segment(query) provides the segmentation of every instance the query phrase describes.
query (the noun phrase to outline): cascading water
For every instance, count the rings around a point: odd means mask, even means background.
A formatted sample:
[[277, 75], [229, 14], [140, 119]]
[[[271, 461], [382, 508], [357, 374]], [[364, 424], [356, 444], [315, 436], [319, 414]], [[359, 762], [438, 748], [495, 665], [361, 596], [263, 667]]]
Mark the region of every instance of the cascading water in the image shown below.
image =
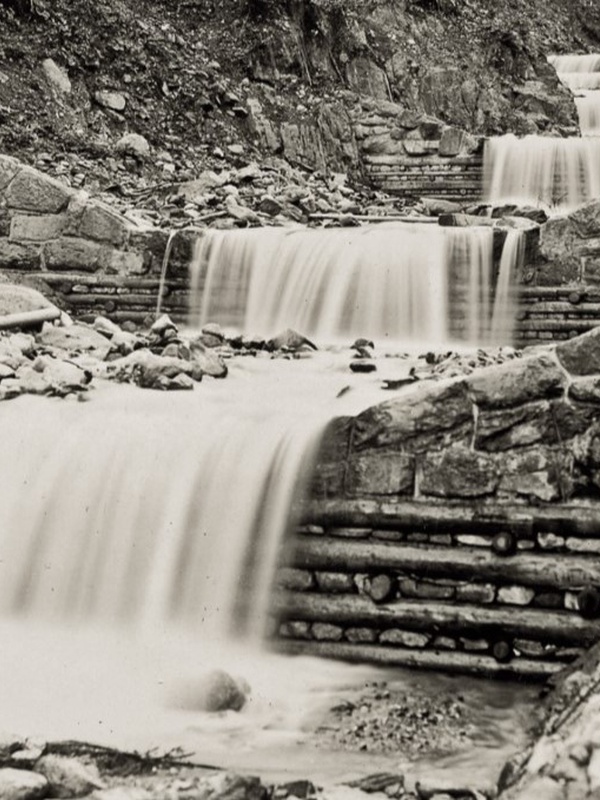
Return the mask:
[[581, 130], [584, 136], [600, 136], [600, 55], [583, 55], [551, 56], [549, 60], [556, 70], [559, 80], [574, 92]]
[[553, 137], [529, 136], [520, 139], [512, 135], [490, 138], [486, 143], [484, 155], [485, 193], [486, 200], [492, 204], [513, 203], [520, 205], [541, 205], [560, 211], [566, 211], [600, 195], [600, 137], [590, 137], [562, 139]]
[[214, 319], [250, 334], [272, 335], [289, 326], [325, 342], [360, 336], [412, 345], [440, 345], [457, 335], [460, 340], [476, 344], [488, 342], [493, 279], [493, 230], [489, 227], [463, 229], [417, 224], [382, 225], [353, 229], [311, 230], [281, 228], [233, 231], [207, 231], [199, 240], [191, 268], [192, 303], [191, 322], [203, 324]]
[[484, 155], [485, 199], [493, 205], [512, 203], [547, 207], [551, 211], [563, 212], [571, 210], [591, 199], [600, 197], [600, 90], [600, 54], [552, 56], [548, 59], [556, 70], [561, 81], [574, 92], [583, 137], [560, 138], [532, 135], [521, 138], [510, 135], [492, 138], [486, 141]]

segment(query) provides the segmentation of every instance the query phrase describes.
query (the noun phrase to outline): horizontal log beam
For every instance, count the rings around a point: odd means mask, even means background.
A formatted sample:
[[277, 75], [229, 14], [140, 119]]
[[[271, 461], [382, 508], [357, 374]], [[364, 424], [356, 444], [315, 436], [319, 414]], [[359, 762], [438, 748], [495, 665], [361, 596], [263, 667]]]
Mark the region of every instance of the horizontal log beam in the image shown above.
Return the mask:
[[329, 595], [321, 592], [276, 592], [275, 609], [286, 619], [337, 624], [344, 626], [365, 626], [380, 629], [395, 628], [428, 632], [445, 631], [469, 636], [476, 635], [495, 638], [515, 637], [537, 639], [546, 643], [588, 646], [600, 640], [600, 620], [585, 620], [572, 612], [541, 610], [513, 606], [497, 607], [402, 599], [383, 605], [375, 605], [368, 599], [359, 595]]
[[375, 500], [333, 499], [308, 501], [300, 510], [301, 520], [306, 523], [337, 527], [359, 527], [421, 531], [432, 533], [442, 531], [492, 533], [508, 529], [519, 535], [530, 535], [536, 531], [553, 532], [568, 535], [600, 536], [600, 503], [589, 505], [567, 505], [540, 507], [521, 505], [473, 503], [433, 504], [430, 499], [426, 501], [383, 502]]
[[600, 559], [596, 557], [587, 558], [581, 555], [524, 553], [514, 556], [499, 556], [484, 548], [461, 546], [454, 547], [421, 545], [410, 545], [400, 542], [359, 541], [321, 536], [298, 536], [294, 541], [293, 559], [294, 567], [327, 571], [356, 572], [394, 570], [431, 577], [506, 583], [565, 590], [574, 590], [591, 585], [600, 585]]
[[427, 669], [452, 673], [471, 674], [488, 677], [540, 682], [564, 668], [564, 663], [520, 658], [501, 664], [490, 656], [450, 651], [427, 651], [362, 644], [355, 644], [339, 642], [316, 642], [292, 640], [277, 640], [273, 645], [275, 650], [291, 655], [308, 655], [357, 663], [381, 664], [387, 666]]
[[0, 330], [6, 330], [16, 328], [25, 328], [33, 326], [41, 326], [43, 322], [57, 320], [61, 315], [61, 311], [57, 308], [52, 306], [39, 309], [31, 310], [2, 315], [0, 317]]

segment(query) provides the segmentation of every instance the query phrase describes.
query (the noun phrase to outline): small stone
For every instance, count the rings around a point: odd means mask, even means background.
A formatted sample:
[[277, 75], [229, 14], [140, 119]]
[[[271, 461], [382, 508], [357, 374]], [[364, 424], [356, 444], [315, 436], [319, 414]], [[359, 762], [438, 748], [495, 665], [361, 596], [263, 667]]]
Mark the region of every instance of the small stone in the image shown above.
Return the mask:
[[308, 640], [311, 638], [310, 627], [310, 623], [303, 621], [289, 621], [282, 624], [279, 629], [279, 633], [283, 638], [288, 638]]
[[499, 603], [523, 606], [529, 605], [535, 596], [535, 590], [526, 587], [513, 585], [514, 586], [504, 586], [499, 588], [497, 598]]
[[304, 336], [293, 329], [286, 329], [286, 330], [267, 341], [267, 349], [272, 350], [278, 350], [282, 349], [293, 350], [298, 350], [308, 348], [314, 350], [318, 349], [314, 343], [313, 343]]
[[134, 133], [128, 133], [121, 137], [115, 146], [115, 150], [119, 153], [129, 154], [141, 158], [142, 158], [150, 154], [150, 146], [147, 140], [141, 135]]
[[347, 573], [325, 572], [316, 572], [316, 578], [319, 589], [325, 592], [338, 593], [345, 593], [355, 591], [355, 586], [353, 576]]
[[246, 703], [249, 692], [249, 687], [242, 685], [242, 681], [236, 681], [233, 677], [223, 670], [213, 670], [185, 688], [184, 695], [181, 700], [185, 708], [213, 713], [229, 710], [240, 711]]
[[325, 623], [315, 623], [311, 626], [311, 630], [313, 638], [320, 641], [340, 641], [343, 636], [343, 629], [336, 625]]
[[536, 537], [539, 547], [544, 550], [555, 550], [564, 547], [566, 541], [565, 537], [549, 532], [539, 532]]
[[2, 768], [0, 771], [0, 797], [3, 800], [35, 800], [46, 797], [49, 787], [46, 778], [34, 772], [19, 769], [7, 768]]
[[373, 372], [377, 370], [376, 364], [372, 361], [364, 358], [359, 358], [361, 359], [356, 359], [350, 362], [350, 371], [357, 373], [368, 373]]
[[430, 637], [427, 635], [410, 631], [404, 631], [396, 629], [391, 629], [382, 632], [379, 638], [380, 643], [404, 646], [410, 648], [423, 648], [429, 643]]
[[244, 154], [244, 149], [243, 145], [239, 144], [233, 144], [227, 146], [228, 151], [233, 155], [235, 155], [240, 156]]
[[315, 582], [313, 574], [307, 570], [291, 568], [280, 568], [277, 573], [276, 584], [282, 588], [294, 591], [307, 591], [314, 588]]
[[151, 332], [157, 336], [163, 337], [168, 330], [173, 330], [177, 332], [177, 327], [175, 324], [167, 314], [163, 314], [151, 325]]
[[74, 758], [52, 755], [47, 755], [36, 761], [36, 770], [47, 779], [53, 797], [62, 798], [81, 797], [90, 793], [95, 789], [101, 789], [105, 788], [95, 765], [85, 764]]
[[125, 96], [118, 92], [101, 90], [94, 93], [94, 98], [98, 104], [113, 111], [121, 112], [124, 111], [127, 103]]
[[42, 63], [42, 68], [47, 79], [54, 89], [55, 89], [62, 94], [71, 94], [71, 83], [66, 70], [61, 67], [51, 58], [45, 58]]
[[432, 646], [434, 649], [453, 650], [457, 650], [457, 641], [449, 637], [443, 636], [437, 636], [433, 641]]
[[463, 602], [467, 602], [484, 604], [488, 604], [494, 602], [496, 591], [496, 587], [491, 584], [485, 584], [467, 583], [456, 587], [456, 599]]
[[346, 640], [353, 643], [374, 643], [377, 639], [377, 633], [375, 630], [368, 628], [350, 628], [346, 630], [345, 635]]
[[88, 353], [103, 361], [110, 350], [110, 344], [104, 336], [91, 328], [80, 323], [67, 326], [60, 326], [44, 325], [42, 331], [37, 337], [38, 343], [47, 347], [57, 348], [71, 352]]

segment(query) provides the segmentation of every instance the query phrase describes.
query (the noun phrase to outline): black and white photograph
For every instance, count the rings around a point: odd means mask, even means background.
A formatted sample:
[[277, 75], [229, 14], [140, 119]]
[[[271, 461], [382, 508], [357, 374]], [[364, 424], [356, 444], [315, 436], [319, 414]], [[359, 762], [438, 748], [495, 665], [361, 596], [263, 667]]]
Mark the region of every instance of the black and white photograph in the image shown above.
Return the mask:
[[600, 3], [595, 0], [0, 0], [0, 800], [600, 800]]

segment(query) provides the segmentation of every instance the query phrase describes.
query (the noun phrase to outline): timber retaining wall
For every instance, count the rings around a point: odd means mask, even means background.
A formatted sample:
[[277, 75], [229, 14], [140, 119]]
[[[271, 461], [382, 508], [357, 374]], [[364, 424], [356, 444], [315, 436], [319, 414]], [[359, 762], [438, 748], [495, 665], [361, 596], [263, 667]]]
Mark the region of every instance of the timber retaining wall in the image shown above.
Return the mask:
[[304, 509], [289, 563], [280, 575], [280, 636], [284, 649], [362, 660], [535, 679], [550, 675], [600, 637], [600, 336], [597, 330], [541, 354], [483, 370], [455, 381], [423, 384], [353, 418], [340, 418], [330, 425], [317, 460], [310, 500]]

